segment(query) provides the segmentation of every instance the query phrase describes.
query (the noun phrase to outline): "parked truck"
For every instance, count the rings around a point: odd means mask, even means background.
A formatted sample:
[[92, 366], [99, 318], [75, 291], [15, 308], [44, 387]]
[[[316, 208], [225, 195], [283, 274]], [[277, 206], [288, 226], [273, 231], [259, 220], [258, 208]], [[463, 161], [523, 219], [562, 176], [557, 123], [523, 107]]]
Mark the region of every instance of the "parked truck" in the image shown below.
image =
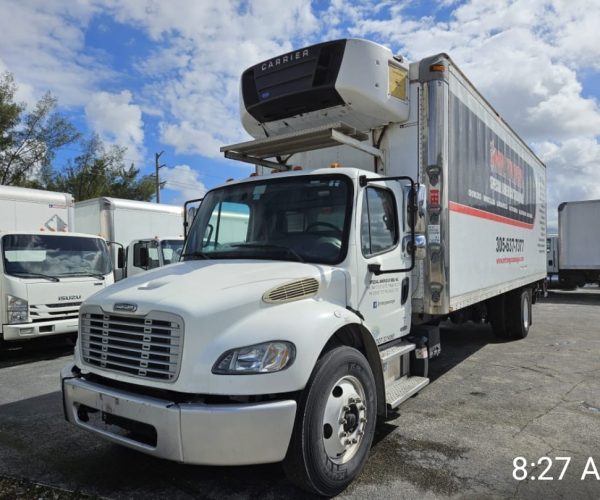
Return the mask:
[[[178, 261], [183, 245], [183, 208], [178, 206], [106, 197], [92, 199], [75, 203], [75, 219], [78, 228], [92, 234], [97, 234], [112, 242], [111, 253], [115, 270], [115, 279], [117, 280]], [[123, 255], [122, 262], [119, 262], [119, 252]]]
[[[283, 461], [288, 477], [300, 487], [326, 496], [341, 492], [360, 472], [367, 459], [377, 421], [393, 416], [398, 405], [428, 385], [428, 361], [441, 353], [438, 323], [443, 319], [489, 321], [496, 334], [509, 339], [525, 338], [532, 322], [532, 304], [546, 274], [546, 177], [544, 165], [481, 95], [445, 53], [409, 64], [383, 46], [364, 40], [347, 39], [318, 44], [272, 58], [246, 70], [241, 76], [241, 121], [254, 140], [221, 148], [226, 157], [258, 165], [256, 175], [209, 190], [190, 228], [180, 263], [121, 282], [86, 302], [81, 311], [81, 331], [74, 361], [61, 372], [66, 420], [103, 438], [155, 456], [192, 464], [240, 465]], [[232, 228], [232, 218], [220, 217], [224, 212], [237, 214], [248, 222]]]
[[558, 219], [559, 235], [548, 238], [548, 271], [550, 276], [557, 276], [560, 287], [569, 288], [582, 287], [587, 284], [600, 284], [600, 199], [574, 202], [562, 202], [558, 208]]
[[68, 194], [0, 185], [0, 349], [3, 342], [27, 340], [42, 336], [62, 334], [76, 335], [78, 328], [78, 311], [82, 301], [113, 282], [111, 261], [105, 241], [99, 237], [74, 232], [73, 197]]

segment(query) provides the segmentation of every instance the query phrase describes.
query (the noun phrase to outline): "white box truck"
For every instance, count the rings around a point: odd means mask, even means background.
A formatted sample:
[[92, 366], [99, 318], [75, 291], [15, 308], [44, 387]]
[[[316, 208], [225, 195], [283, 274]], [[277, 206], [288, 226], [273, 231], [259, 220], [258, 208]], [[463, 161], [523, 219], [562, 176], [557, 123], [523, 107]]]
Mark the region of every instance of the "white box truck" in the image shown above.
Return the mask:
[[[428, 360], [440, 353], [439, 320], [489, 320], [498, 335], [514, 339], [526, 337], [531, 323], [532, 302], [546, 275], [545, 167], [492, 108], [447, 55], [441, 54], [410, 64], [378, 44], [363, 40], [336, 40], [275, 57], [246, 70], [241, 77], [241, 121], [255, 140], [222, 148], [226, 156], [259, 165], [257, 173], [274, 172], [224, 184], [207, 193], [192, 224], [180, 263], [120, 282], [83, 304], [81, 328], [74, 361], [61, 374], [66, 419], [110, 441], [159, 457], [195, 464], [237, 465], [283, 461], [289, 478], [304, 489], [328, 496], [340, 492], [359, 474], [367, 459], [377, 420], [387, 418], [402, 402], [428, 385]], [[248, 221], [232, 229], [233, 218], [219, 216], [226, 212]]]
[[73, 232], [73, 197], [69, 194], [7, 186], [0, 186], [0, 345], [4, 342], [26, 340], [42, 336], [62, 334], [76, 334], [78, 329], [78, 314], [80, 303], [94, 293], [113, 283], [112, 268], [107, 246], [103, 238]]
[[[97, 234], [114, 243], [111, 249], [115, 271], [115, 279], [133, 276], [147, 270], [166, 265], [178, 261], [183, 245], [183, 208], [178, 206], [106, 197], [101, 197], [75, 203], [75, 218], [78, 229], [93, 234]], [[119, 244], [124, 250], [124, 261], [119, 267]]]
[[586, 200], [588, 201], [566, 202], [561, 203], [558, 208], [558, 268], [559, 284], [564, 287], [582, 287], [586, 284], [600, 284], [600, 200]]

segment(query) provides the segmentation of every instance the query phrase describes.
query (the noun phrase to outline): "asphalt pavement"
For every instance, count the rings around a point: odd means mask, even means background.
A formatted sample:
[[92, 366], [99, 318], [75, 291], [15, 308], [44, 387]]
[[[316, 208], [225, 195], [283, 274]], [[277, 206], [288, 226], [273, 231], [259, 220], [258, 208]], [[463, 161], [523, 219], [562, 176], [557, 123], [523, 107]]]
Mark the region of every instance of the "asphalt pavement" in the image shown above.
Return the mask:
[[[344, 498], [557, 498], [600, 498], [600, 477], [593, 474], [593, 465], [600, 473], [600, 289], [587, 289], [566, 292], [551, 291], [549, 297], [534, 306], [534, 321], [527, 339], [509, 342], [495, 340], [488, 325], [444, 325], [442, 329], [442, 356], [431, 364], [432, 383], [417, 396], [402, 404], [398, 418], [379, 426], [367, 466], [358, 480], [339, 497]], [[58, 375], [61, 367], [69, 361], [71, 346], [48, 343], [0, 352], [0, 478], [21, 485], [22, 497], [40, 495], [22, 485], [44, 485], [71, 493], [69, 498], [86, 495], [117, 499], [130, 498], [306, 498], [306, 494], [289, 485], [279, 464], [242, 467], [208, 467], [184, 465], [157, 459], [104, 441], [63, 421]], [[527, 479], [519, 481], [512, 476], [527, 472]], [[523, 457], [526, 469], [515, 467], [523, 464], [515, 457]]]

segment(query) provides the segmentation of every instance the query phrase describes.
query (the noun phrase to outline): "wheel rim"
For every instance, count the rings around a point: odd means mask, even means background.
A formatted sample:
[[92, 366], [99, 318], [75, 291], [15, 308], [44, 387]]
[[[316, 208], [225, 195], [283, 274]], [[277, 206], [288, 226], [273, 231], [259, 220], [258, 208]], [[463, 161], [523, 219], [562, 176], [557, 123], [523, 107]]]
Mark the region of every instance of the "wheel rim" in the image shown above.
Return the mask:
[[329, 393], [324, 412], [322, 430], [322, 438], [325, 450], [330, 460], [337, 464], [343, 464], [351, 460], [361, 446], [367, 422], [367, 411], [364, 388], [360, 381], [354, 376], [346, 375], [333, 384]]
[[525, 330], [527, 330], [529, 326], [529, 319], [530, 321], [529, 314], [529, 299], [527, 295], [525, 295], [523, 303], [523, 323]]

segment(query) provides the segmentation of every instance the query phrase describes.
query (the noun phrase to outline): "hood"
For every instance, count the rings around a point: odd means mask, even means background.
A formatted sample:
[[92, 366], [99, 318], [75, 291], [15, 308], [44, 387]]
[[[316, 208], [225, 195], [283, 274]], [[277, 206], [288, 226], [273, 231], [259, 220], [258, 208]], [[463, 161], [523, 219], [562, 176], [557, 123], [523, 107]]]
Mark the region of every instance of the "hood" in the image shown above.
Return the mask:
[[261, 302], [263, 293], [275, 286], [297, 279], [314, 278], [320, 283], [319, 296], [323, 293], [331, 279], [334, 268], [323, 265], [282, 261], [214, 260], [216, 261], [186, 261], [164, 267], [125, 279], [95, 295], [89, 303], [101, 306], [106, 312], [113, 311], [116, 303], [135, 304], [137, 314], [145, 315], [152, 310], [168, 311], [185, 317], [189, 314], [202, 315], [222, 310], [235, 308], [247, 304]]

